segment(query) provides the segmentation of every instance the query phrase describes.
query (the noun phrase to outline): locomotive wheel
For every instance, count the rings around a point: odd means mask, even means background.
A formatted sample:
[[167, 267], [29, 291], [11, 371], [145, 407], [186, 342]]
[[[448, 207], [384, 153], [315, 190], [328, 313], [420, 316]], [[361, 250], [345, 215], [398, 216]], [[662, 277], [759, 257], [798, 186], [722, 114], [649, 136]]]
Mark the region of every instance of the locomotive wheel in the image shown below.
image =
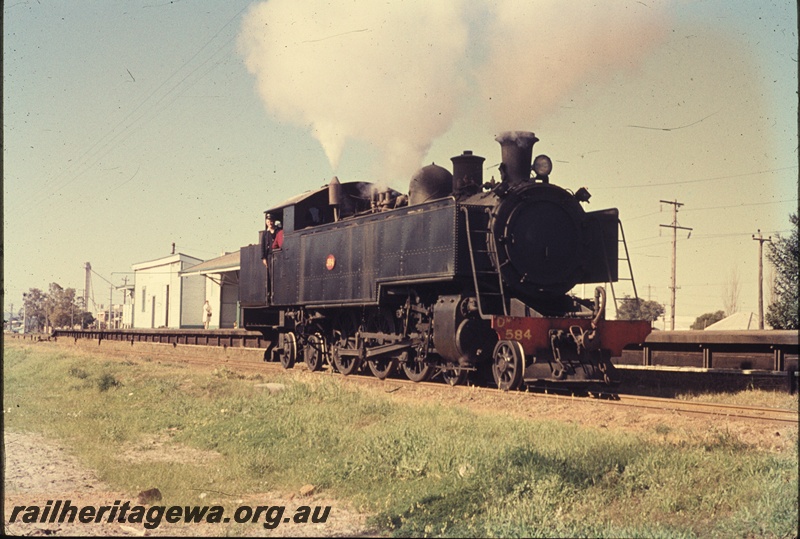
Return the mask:
[[383, 380], [390, 376], [394, 371], [396, 367], [396, 359], [389, 357], [382, 357], [368, 360], [368, 365], [370, 370], [376, 378]]
[[466, 382], [468, 375], [468, 371], [460, 368], [450, 362], [442, 371], [442, 375], [445, 382], [452, 386], [462, 385]]
[[324, 356], [324, 340], [320, 334], [316, 333], [308, 338], [307, 343], [305, 347], [304, 360], [310, 371], [317, 371], [322, 368]]
[[289, 369], [293, 367], [297, 358], [297, 342], [295, 334], [291, 332], [284, 334], [282, 353], [280, 355], [280, 363], [285, 369]]
[[517, 389], [521, 384], [523, 376], [523, 365], [524, 351], [521, 344], [516, 341], [511, 341], [501, 340], [496, 344], [493, 354], [493, 358], [492, 371], [495, 382], [500, 390], [506, 391]]
[[405, 362], [403, 362], [403, 371], [410, 380], [414, 382], [422, 382], [429, 379], [433, 371], [432, 367], [423, 361], [417, 359], [415, 355], [411, 354]]
[[349, 312], [344, 312], [338, 319], [337, 327], [338, 331], [334, 332], [333, 357], [333, 361], [337, 370], [344, 375], [349, 375], [357, 371], [361, 365], [361, 360], [360, 356], [348, 355], [343, 355], [338, 352], [343, 349], [352, 350], [357, 349], [357, 341], [356, 334], [358, 330], [358, 326], [354, 316]]
[[[393, 373], [397, 364], [397, 360], [395, 356], [387, 355], [386, 355], [367, 360], [370, 371], [374, 376], [381, 380], [385, 379]], [[373, 313], [369, 320], [367, 330], [370, 332], [378, 332], [390, 334], [396, 333], [396, 326], [392, 314], [384, 310]], [[367, 343], [367, 346], [376, 344], [380, 343]]]

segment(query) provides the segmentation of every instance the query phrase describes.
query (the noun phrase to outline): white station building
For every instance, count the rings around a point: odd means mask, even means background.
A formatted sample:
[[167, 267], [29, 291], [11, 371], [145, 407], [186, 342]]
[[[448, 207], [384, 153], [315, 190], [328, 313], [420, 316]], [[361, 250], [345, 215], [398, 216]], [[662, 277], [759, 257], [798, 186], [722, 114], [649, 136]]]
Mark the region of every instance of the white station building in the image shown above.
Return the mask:
[[125, 314], [131, 320], [123, 320], [123, 324], [133, 328], [203, 328], [202, 311], [206, 293], [206, 280], [202, 275], [185, 276], [180, 273], [203, 262], [201, 259], [180, 253], [158, 259], [133, 265], [134, 278], [133, 305]]

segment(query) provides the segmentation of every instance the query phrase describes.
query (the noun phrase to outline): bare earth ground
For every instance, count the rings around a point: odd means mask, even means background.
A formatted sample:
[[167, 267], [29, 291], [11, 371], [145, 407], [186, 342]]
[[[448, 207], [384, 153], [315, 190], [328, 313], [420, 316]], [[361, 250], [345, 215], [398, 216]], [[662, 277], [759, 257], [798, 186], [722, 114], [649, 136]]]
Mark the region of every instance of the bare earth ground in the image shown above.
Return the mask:
[[[4, 436], [4, 533], [10, 535], [179, 536], [376, 536], [376, 532], [366, 526], [367, 515], [350, 510], [344, 503], [312, 494], [305, 497], [298, 493], [266, 493], [235, 501], [241, 505], [284, 505], [288, 515], [300, 505], [333, 506], [326, 524], [304, 524], [283, 523], [273, 530], [264, 529], [261, 524], [163, 524], [154, 530], [146, 530], [142, 524], [98, 523], [29, 524], [9, 521], [13, 507], [20, 505], [45, 507], [47, 500], [70, 500], [73, 506], [112, 506], [116, 500], [137, 505], [137, 493], [114, 492], [99, 481], [93, 471], [84, 468], [53, 440], [47, 440], [36, 434], [5, 431]], [[649, 411], [606, 405], [586, 399], [527, 399], [520, 395], [455, 388], [433, 389], [421, 386], [397, 386], [388, 379], [382, 387], [364, 387], [364, 390], [384, 393], [399, 401], [437, 403], [444, 406], [464, 406], [479, 414], [501, 414], [531, 420], [549, 419], [580, 424], [592, 428], [634, 432], [661, 442], [677, 444], [688, 440], [693, 442], [721, 435], [732, 437], [761, 451], [782, 453], [797, 443], [797, 428], [769, 423], [667, 412]], [[197, 461], [217, 458], [216, 454], [168, 444], [166, 439], [141, 440], [119, 456], [123, 461], [137, 458]], [[214, 498], [218, 493], [198, 493], [198, 505], [213, 505], [222, 501]], [[297, 377], [313, 376], [300, 370]]]
[[[366, 525], [367, 516], [350, 510], [340, 502], [312, 495], [303, 498], [299, 493], [280, 496], [269, 493], [235, 501], [241, 505], [281, 505], [286, 507], [285, 515], [291, 515], [299, 505], [332, 506], [327, 522], [323, 524], [306, 524], [282, 523], [274, 530], [267, 530], [260, 524], [207, 524], [169, 524], [164, 522], [156, 529], [148, 530], [141, 524], [125, 523], [36, 523], [9, 522], [13, 507], [19, 505], [44, 507], [48, 500], [69, 500], [73, 506], [113, 506], [115, 501], [130, 502], [131, 506], [138, 505], [137, 494], [115, 492], [100, 482], [94, 472], [81, 466], [74, 458], [56, 444], [36, 434], [5, 431], [4, 436], [4, 535], [13, 536], [56, 535], [68, 536], [249, 536], [310, 536], [347, 537], [376, 535]], [[197, 505], [213, 505], [222, 501], [214, 499], [215, 493], [198, 493]], [[184, 448], [186, 460], [198, 457], [191, 448]], [[152, 451], [152, 459], [167, 458], [157, 448]], [[171, 448], [169, 458], [175, 458]]]

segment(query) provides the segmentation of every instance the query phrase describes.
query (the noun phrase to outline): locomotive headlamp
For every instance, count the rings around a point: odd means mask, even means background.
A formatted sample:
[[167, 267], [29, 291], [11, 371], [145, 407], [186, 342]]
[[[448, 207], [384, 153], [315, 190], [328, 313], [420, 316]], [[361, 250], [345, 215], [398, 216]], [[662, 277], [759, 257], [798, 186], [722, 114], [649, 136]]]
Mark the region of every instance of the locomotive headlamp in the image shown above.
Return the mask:
[[543, 154], [536, 157], [533, 162], [532, 169], [535, 173], [537, 178], [547, 178], [552, 170], [552, 162], [550, 158], [546, 155]]

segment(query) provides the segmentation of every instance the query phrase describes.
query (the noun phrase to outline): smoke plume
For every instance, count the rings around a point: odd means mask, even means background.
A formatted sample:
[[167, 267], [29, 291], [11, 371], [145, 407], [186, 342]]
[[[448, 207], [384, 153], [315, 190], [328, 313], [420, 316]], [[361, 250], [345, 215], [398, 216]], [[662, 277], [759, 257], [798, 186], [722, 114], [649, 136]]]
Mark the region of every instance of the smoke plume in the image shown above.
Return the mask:
[[256, 76], [258, 91], [269, 111], [281, 120], [308, 126], [321, 144], [335, 172], [347, 140], [359, 140], [374, 147], [381, 154], [386, 174], [409, 176], [419, 166], [434, 139], [447, 131], [458, 117], [468, 116], [490, 122], [484, 134], [507, 130], [534, 129], [537, 119], [578, 85], [618, 69], [636, 65], [662, 37], [665, 8], [656, 1], [587, 3], [583, 0], [457, 0], [433, 2], [351, 0], [347, 2], [273, 0], [253, 6], [244, 19], [238, 44], [248, 70]]
[[501, 0], [493, 3], [487, 18], [486, 37], [487, 61], [475, 66], [476, 79], [482, 81], [479, 92], [486, 111], [482, 116], [491, 121], [493, 130], [532, 129], [540, 116], [548, 112], [581, 84], [598, 84], [617, 71], [634, 69], [666, 35], [668, 1], [639, 2], [566, 0], [530, 1]]

